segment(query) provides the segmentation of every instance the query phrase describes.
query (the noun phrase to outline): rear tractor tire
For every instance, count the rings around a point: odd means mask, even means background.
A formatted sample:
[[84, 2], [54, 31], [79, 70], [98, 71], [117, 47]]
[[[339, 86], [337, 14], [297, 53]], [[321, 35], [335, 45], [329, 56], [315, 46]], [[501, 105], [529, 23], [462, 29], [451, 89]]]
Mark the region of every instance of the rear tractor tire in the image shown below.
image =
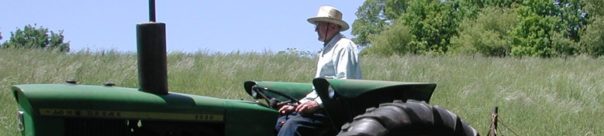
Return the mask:
[[456, 136], [477, 136], [479, 135], [477, 131], [469, 125], [461, 120], [457, 115], [445, 109], [436, 106], [432, 106], [422, 101], [409, 100], [408, 102], [397, 101], [390, 103], [383, 103], [377, 108], [368, 108], [365, 113], [355, 117], [352, 122], [343, 125], [338, 136], [387, 136], [410, 135]]

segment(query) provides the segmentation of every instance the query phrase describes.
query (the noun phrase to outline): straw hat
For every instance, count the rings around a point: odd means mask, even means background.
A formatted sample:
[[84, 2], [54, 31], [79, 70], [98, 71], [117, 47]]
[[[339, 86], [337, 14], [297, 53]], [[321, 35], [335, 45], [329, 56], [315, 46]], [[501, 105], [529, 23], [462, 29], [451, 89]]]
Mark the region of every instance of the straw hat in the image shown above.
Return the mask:
[[341, 31], [344, 31], [348, 29], [349, 29], [349, 25], [344, 21], [342, 19], [342, 14], [339, 10], [334, 7], [328, 6], [321, 6], [316, 16], [314, 17], [308, 18], [307, 21], [312, 24], [317, 24], [317, 22], [326, 22], [336, 24], [340, 26], [341, 28], [340, 32]]

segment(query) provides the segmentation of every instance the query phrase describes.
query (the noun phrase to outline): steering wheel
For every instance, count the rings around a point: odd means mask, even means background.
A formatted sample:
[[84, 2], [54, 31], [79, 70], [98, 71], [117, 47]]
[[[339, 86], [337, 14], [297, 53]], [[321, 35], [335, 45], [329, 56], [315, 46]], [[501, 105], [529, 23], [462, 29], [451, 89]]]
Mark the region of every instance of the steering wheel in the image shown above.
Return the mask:
[[[256, 85], [254, 85], [253, 87], [252, 85], [251, 93], [252, 97], [257, 98], [262, 97], [268, 103], [270, 107], [274, 108], [278, 108], [278, 106], [285, 104], [299, 104], [299, 100], [288, 95], [284, 94], [280, 92], [274, 91], [267, 88], [260, 87]], [[278, 101], [277, 98], [267, 94], [274, 94], [285, 98], [289, 100], [283, 101]]]

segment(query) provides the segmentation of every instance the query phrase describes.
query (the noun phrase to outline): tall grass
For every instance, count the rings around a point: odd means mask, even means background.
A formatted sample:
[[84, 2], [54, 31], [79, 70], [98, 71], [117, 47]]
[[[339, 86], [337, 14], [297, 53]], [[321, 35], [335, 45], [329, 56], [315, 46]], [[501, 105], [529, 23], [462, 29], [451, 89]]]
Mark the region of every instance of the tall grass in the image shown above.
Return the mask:
[[[488, 125], [492, 108], [496, 106], [500, 106], [500, 134], [505, 135], [582, 135], [604, 135], [604, 128], [604, 83], [604, 59], [596, 59], [585, 57], [544, 59], [540, 58], [490, 58], [474, 56], [400, 56], [388, 57], [362, 56], [363, 75], [365, 79], [382, 80], [434, 82], [438, 84], [431, 103], [448, 109], [456, 113], [485, 135]], [[10, 90], [10, 85], [38, 83], [62, 83], [66, 80], [76, 80], [83, 84], [100, 84], [110, 82], [127, 87], [137, 87], [137, 66], [135, 53], [122, 53], [113, 51], [93, 52], [83, 51], [67, 54], [35, 50], [1, 49], [0, 54], [0, 102], [2, 106], [0, 113], [0, 135], [18, 135], [16, 128], [16, 104]], [[242, 83], [246, 80], [262, 80], [304, 82], [310, 82], [314, 75], [316, 62], [315, 58], [301, 57], [289, 54], [279, 54], [270, 52], [252, 53], [233, 52], [229, 53], [213, 53], [201, 51], [194, 53], [170, 53], [168, 57], [169, 81], [169, 91], [234, 99], [250, 99], [243, 91]]]
[[385, 58], [367, 57], [363, 66], [365, 71], [364, 76], [369, 79], [405, 81], [419, 81], [436, 82], [438, 86], [430, 103], [439, 105], [457, 113], [484, 134], [487, 129], [492, 107], [499, 106], [500, 110], [500, 119], [509, 130], [500, 125], [502, 134], [512, 136], [514, 132], [520, 135], [602, 135], [604, 126], [604, 111], [603, 107], [604, 101], [604, 63], [603, 59], [594, 59], [585, 57], [567, 58], [553, 58], [549, 59], [537, 58], [491, 58], [467, 56], [443, 56], [439, 57], [417, 56], [406, 56]]

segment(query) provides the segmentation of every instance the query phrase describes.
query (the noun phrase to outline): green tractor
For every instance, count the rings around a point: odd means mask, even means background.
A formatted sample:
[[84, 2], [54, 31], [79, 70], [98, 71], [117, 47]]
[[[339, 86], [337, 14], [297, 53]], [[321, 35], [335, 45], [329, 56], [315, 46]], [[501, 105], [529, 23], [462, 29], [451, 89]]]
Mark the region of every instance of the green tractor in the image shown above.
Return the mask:
[[248, 81], [243, 84], [243, 90], [258, 101], [235, 100], [168, 92], [166, 57], [165, 24], [155, 22], [154, 0], [150, 0], [150, 22], [137, 25], [139, 88], [130, 88], [118, 87], [110, 83], [102, 85], [81, 85], [74, 81], [68, 81], [64, 84], [32, 84], [16, 85], [11, 88], [18, 105], [18, 121], [20, 133], [26, 136], [38, 135], [61, 136], [119, 136], [123, 135], [158, 136], [220, 135], [233, 136], [267, 136], [276, 134], [274, 128], [278, 114], [277, 109], [279, 105], [297, 102], [314, 88], [324, 102], [325, 111], [336, 128], [329, 128], [332, 132], [326, 135], [475, 135], [479, 134], [454, 114], [444, 109], [427, 104], [436, 86], [434, 83], [395, 82], [387, 81], [357, 80], [344, 80], [317, 78], [310, 83], [277, 82], [269, 81]]

